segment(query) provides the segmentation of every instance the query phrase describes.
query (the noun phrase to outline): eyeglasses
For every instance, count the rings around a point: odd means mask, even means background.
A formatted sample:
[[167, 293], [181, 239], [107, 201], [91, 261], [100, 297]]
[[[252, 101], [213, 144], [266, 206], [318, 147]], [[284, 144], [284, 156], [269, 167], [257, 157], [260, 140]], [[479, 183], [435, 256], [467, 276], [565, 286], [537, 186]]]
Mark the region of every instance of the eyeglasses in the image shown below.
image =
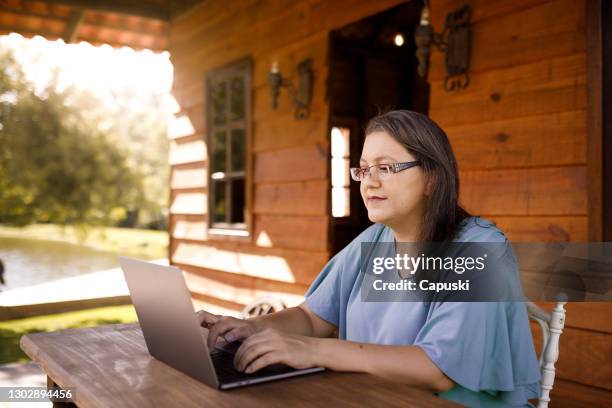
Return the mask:
[[361, 182], [367, 178], [373, 171], [379, 178], [383, 179], [389, 176], [389, 175], [420, 165], [420, 161], [412, 161], [408, 162], [385, 164], [380, 164], [374, 165], [367, 167], [358, 167], [350, 168], [350, 173], [353, 180]]

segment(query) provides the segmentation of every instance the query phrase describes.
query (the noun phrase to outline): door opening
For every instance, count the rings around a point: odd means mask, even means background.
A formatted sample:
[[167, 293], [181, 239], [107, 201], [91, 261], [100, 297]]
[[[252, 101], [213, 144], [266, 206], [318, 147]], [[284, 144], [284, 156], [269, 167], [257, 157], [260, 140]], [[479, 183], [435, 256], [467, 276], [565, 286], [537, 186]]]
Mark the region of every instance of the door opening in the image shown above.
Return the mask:
[[375, 15], [350, 24], [330, 33], [328, 62], [329, 60], [328, 92], [330, 113], [329, 135], [332, 146], [332, 179], [330, 195], [332, 209], [330, 235], [332, 256], [339, 251], [371, 224], [359, 190], [359, 184], [349, 179], [348, 167], [358, 167], [364, 138], [364, 128], [369, 119], [381, 112], [392, 109], [408, 109], [427, 114], [429, 102], [429, 86], [425, 79], [418, 76], [416, 71], [417, 65], [415, 54], [414, 31], [419, 22], [422, 3], [417, 1], [403, 4]]

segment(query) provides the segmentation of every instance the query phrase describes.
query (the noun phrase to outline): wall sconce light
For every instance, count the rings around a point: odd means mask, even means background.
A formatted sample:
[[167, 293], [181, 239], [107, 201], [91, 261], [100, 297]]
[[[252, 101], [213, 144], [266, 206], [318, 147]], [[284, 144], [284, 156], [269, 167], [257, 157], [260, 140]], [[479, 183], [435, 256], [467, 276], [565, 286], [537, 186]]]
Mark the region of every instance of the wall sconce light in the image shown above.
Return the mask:
[[276, 109], [278, 105], [278, 98], [282, 87], [286, 87], [292, 99], [295, 109], [294, 117], [298, 120], [309, 118], [309, 109], [311, 101], [314, 75], [312, 67], [312, 59], [307, 59], [302, 61], [297, 65], [298, 79], [298, 85], [297, 90], [293, 85], [292, 81], [284, 78], [280, 72], [276, 60], [272, 65], [268, 78], [273, 109]]
[[416, 55], [418, 62], [418, 72], [421, 77], [425, 76], [429, 68], [429, 61], [432, 45], [437, 47], [439, 51], [445, 54], [445, 63], [446, 73], [444, 83], [444, 87], [446, 91], [465, 89], [469, 83], [468, 71], [470, 52], [470, 25], [471, 12], [469, 6], [465, 6], [460, 9], [451, 12], [446, 16], [445, 25], [442, 33], [436, 33], [429, 20], [429, 10], [427, 0], [422, 10], [420, 23], [415, 32], [415, 40], [417, 48]]

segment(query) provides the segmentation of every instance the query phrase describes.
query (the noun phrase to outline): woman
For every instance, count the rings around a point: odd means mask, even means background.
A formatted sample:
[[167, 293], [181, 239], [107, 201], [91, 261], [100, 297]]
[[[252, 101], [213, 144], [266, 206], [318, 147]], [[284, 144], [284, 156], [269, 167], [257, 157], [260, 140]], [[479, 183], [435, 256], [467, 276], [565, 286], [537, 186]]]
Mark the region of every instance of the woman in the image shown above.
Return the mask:
[[[306, 300], [298, 306], [265, 316], [244, 320], [198, 312], [201, 323], [210, 328], [208, 343], [212, 348], [219, 335], [228, 341], [244, 340], [234, 358], [235, 368], [251, 373], [271, 364], [282, 363], [298, 368], [320, 366], [339, 371], [366, 372], [392, 380], [429, 389], [443, 397], [470, 406], [528, 406], [528, 399], [537, 397], [540, 376], [524, 304], [519, 302], [476, 303], [464, 302], [365, 302], [360, 299], [360, 242], [508, 242], [504, 234], [490, 222], [470, 215], [458, 205], [459, 185], [455, 158], [445, 133], [425, 115], [409, 111], [392, 111], [373, 118], [368, 125], [359, 168], [351, 169], [351, 177], [361, 182], [360, 189], [372, 225], [329, 261], [306, 293]], [[340, 338], [328, 338], [338, 329]]]

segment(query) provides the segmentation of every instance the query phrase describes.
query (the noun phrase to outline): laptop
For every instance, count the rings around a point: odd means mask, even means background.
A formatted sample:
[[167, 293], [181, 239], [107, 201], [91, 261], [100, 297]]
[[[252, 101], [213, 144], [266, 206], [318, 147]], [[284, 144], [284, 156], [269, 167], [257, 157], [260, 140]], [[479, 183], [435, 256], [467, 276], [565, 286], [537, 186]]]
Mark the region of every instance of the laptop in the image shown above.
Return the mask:
[[233, 360], [234, 354], [240, 345], [239, 341], [229, 343], [220, 342], [211, 353], [207, 345], [208, 330], [200, 325], [191, 301], [191, 297], [180, 269], [173, 266], [166, 266], [120, 256], [119, 260], [144, 337], [149, 352], [153, 357], [188, 375], [210, 386], [223, 390], [323, 371], [322, 367], [303, 369], [295, 369], [286, 365], [278, 364], [269, 366], [249, 374], [234, 369]]

